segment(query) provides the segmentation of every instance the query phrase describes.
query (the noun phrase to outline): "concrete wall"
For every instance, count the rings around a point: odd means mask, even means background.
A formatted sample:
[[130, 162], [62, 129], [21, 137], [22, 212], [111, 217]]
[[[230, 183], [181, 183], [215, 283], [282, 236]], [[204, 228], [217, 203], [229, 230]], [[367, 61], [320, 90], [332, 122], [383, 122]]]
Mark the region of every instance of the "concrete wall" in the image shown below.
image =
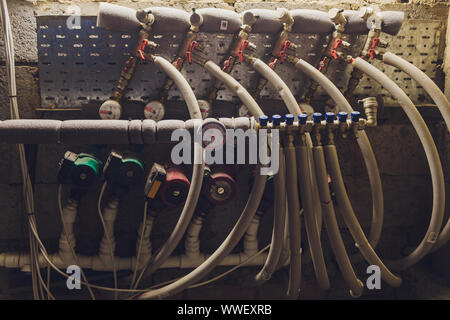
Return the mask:
[[[417, 136], [401, 111], [396, 108], [388, 108], [381, 111], [379, 127], [368, 131], [381, 170], [385, 200], [385, 222], [383, 235], [378, 252], [385, 257], [399, 257], [416, 245], [425, 232], [431, 210], [432, 200], [431, 183], [426, 159]], [[37, 66], [36, 31], [35, 14], [64, 14], [68, 4], [79, 4], [83, 14], [94, 15], [98, 4], [93, 1], [30, 1], [8, 1], [10, 9], [16, 47], [17, 83], [21, 116], [25, 118], [80, 118], [76, 113], [61, 113], [39, 112], [34, 109], [40, 105], [39, 88], [39, 70]], [[152, 5], [174, 6], [189, 10], [193, 7], [220, 7], [232, 9], [239, 12], [252, 7], [275, 8], [281, 6], [289, 8], [314, 8], [326, 10], [334, 6], [356, 9], [361, 5], [379, 4], [382, 9], [405, 10], [408, 18], [442, 20], [445, 29], [448, 13], [448, 4], [437, 1], [392, 1], [388, 0], [368, 1], [307, 1], [221, 1], [217, 0], [187, 1], [171, 0], [158, 2], [119, 1], [118, 3], [134, 7], [144, 7]], [[0, 143], [0, 250], [24, 249], [27, 245], [27, 235], [21, 191], [21, 181], [15, 146]], [[57, 164], [66, 149], [79, 152], [88, 150], [88, 146], [40, 146], [37, 155], [35, 189], [39, 231], [51, 250], [56, 249], [60, 226], [56, 204], [56, 180]], [[351, 142], [339, 143], [339, 146], [346, 184], [359, 217], [365, 227], [369, 227], [371, 214], [370, 191], [364, 166], [357, 145]], [[286, 284], [286, 271], [281, 271], [270, 284], [262, 288], [244, 290], [241, 286], [236, 293], [236, 286], [256, 270], [250, 269], [227, 278], [227, 282], [219, 283], [220, 293], [215, 288], [185, 293], [179, 297], [188, 298], [220, 297], [249, 298], [281, 297], [280, 284]], [[204, 250], [212, 250], [221, 242], [236, 220], [246, 199], [246, 193], [241, 192], [230, 208], [220, 208], [212, 213], [203, 237]], [[115, 233], [124, 240], [119, 250], [125, 255], [132, 251], [136, 227], [141, 215], [139, 193], [134, 191], [122, 204], [123, 209]], [[95, 253], [101, 229], [94, 209], [98, 190], [88, 196], [83, 203], [79, 231], [79, 247], [85, 253]], [[439, 149], [446, 176], [448, 200], [450, 198], [450, 138], [441, 117], [432, 107], [422, 111]], [[333, 259], [329, 258], [328, 262], [335, 287], [331, 295], [326, 296], [316, 290], [311, 265], [305, 266], [305, 297], [320, 297], [345, 296], [345, 291]], [[3, 43], [0, 39], [0, 119], [8, 119], [9, 113], [6, 74], [4, 63]], [[155, 228], [154, 239], [156, 248], [168, 236], [177, 216], [175, 210], [160, 217]], [[168, 156], [169, 146], [156, 149], [148, 146], [144, 151], [148, 164]], [[262, 246], [269, 241], [271, 212], [264, 217], [261, 241]], [[248, 168], [239, 168], [240, 186], [246, 190], [247, 182], [245, 178]], [[407, 298], [410, 293], [403, 289], [399, 291], [384, 291], [384, 297], [400, 295]], [[158, 273], [154, 281], [163, 280], [178, 273], [170, 270]], [[436, 258], [448, 263], [449, 249], [447, 245]], [[351, 249], [352, 243], [347, 231], [343, 231]], [[414, 273], [410, 278], [412, 282], [418, 281]], [[447, 50], [447, 71], [450, 58]], [[440, 58], [444, 61], [444, 49]]]

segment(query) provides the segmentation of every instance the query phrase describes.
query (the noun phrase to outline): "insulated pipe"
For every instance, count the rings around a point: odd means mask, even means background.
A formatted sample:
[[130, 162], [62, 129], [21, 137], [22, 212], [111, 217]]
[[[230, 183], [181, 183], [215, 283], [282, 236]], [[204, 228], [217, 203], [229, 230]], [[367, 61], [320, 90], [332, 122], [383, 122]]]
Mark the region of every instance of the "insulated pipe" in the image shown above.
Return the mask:
[[[161, 246], [156, 254], [149, 262], [149, 266], [146, 270], [143, 275], [148, 276], [158, 269], [171, 254], [181, 240], [187, 228], [195, 210], [201, 191], [205, 166], [204, 161], [204, 151], [200, 142], [194, 140], [194, 160], [192, 176], [190, 183], [191, 185], [187, 196], [186, 201], [177, 223], [167, 241]], [[177, 86], [186, 104], [192, 119], [197, 119], [202, 120], [201, 112], [197, 100], [193, 91], [187, 81], [179, 71], [168, 61], [161, 57], [157, 56], [153, 58], [153, 62], [161, 68], [174, 82]]]
[[288, 213], [289, 238], [290, 254], [289, 285], [287, 295], [292, 298], [296, 299], [299, 293], [301, 284], [301, 271], [302, 267], [301, 260], [301, 228], [300, 209], [298, 189], [297, 178], [297, 168], [295, 150], [292, 140], [284, 149], [285, 154], [286, 168], [290, 172], [287, 172], [286, 179], [287, 203]]
[[[261, 109], [254, 99], [249, 93], [238, 81], [228, 74], [222, 71], [215, 63], [211, 61], [207, 61], [205, 64], [205, 68], [214, 76], [222, 82], [232, 91], [236, 94], [247, 107], [252, 115], [256, 118], [265, 115]], [[292, 290], [290, 289], [288, 293], [289, 294], [295, 295], [299, 288], [300, 284], [301, 276], [301, 253], [299, 248], [298, 253], [300, 256], [295, 255], [293, 258], [291, 249], [291, 266], [295, 270], [290, 276], [290, 281], [293, 285]], [[294, 228], [299, 226], [300, 222], [297, 225], [294, 220]], [[291, 228], [291, 223], [289, 219], [289, 225]], [[298, 221], [300, 221], [300, 218], [298, 215]], [[294, 234], [292, 238], [296, 239]], [[295, 229], [299, 232], [300, 229]], [[300, 268], [299, 269], [298, 264], [300, 264]], [[295, 158], [293, 163], [295, 164]]]
[[[166, 260], [162, 267], [165, 269], [171, 268], [184, 269], [190, 269], [195, 268], [204, 262], [210, 256], [206, 254], [201, 254], [197, 257], [188, 257], [184, 255], [178, 256], [172, 256]], [[30, 265], [30, 257], [29, 253], [23, 252], [7, 252], [5, 253], [0, 253], [0, 267], [12, 268], [29, 269]], [[221, 266], [234, 266], [241, 264], [248, 266], [261, 266], [267, 258], [267, 254], [263, 253], [255, 257], [250, 257], [242, 253], [237, 253], [226, 256], [218, 265]], [[112, 266], [108, 261], [104, 262], [99, 256], [91, 256], [77, 255], [78, 266], [83, 269], [90, 269], [94, 271], [112, 271]], [[117, 271], [124, 270], [134, 270], [137, 262], [137, 257], [120, 257], [116, 256], [114, 259]], [[74, 263], [65, 261], [58, 253], [49, 255], [50, 260], [59, 268], [65, 268]], [[42, 254], [39, 254], [39, 264], [42, 269], [48, 267], [48, 263]], [[142, 264], [143, 259], [140, 259]]]
[[[319, 204], [319, 200], [316, 177], [315, 176], [315, 166], [312, 160], [312, 155], [311, 151], [312, 145], [311, 138], [307, 134], [308, 148], [297, 146], [297, 156], [301, 156], [303, 160], [297, 159], [296, 165], [301, 173], [298, 177], [298, 181], [300, 185], [300, 190], [304, 207], [305, 223], [310, 251], [317, 280], [320, 286], [324, 290], [328, 290], [330, 286], [323, 255], [323, 252], [320, 239], [319, 225], [318, 220], [322, 217], [321, 207], [317, 205], [314, 207], [314, 203]], [[279, 77], [277, 73], [261, 60], [253, 57], [248, 57], [248, 59], [255, 70], [268, 80], [277, 91], [286, 105], [290, 113], [298, 115], [302, 113], [300, 108], [294, 96], [284, 81]], [[311, 169], [308, 173], [303, 172], [305, 168]], [[304, 150], [307, 154], [301, 154]], [[299, 148], [303, 148], [300, 152]]]
[[[10, 120], [0, 121], [0, 142], [15, 144], [19, 143], [32, 144], [142, 144], [171, 143], [171, 135], [174, 130], [181, 129], [194, 129], [194, 124], [192, 119], [187, 121], [175, 120], [163, 120], [157, 123], [150, 119], [142, 120], [68, 120], [64, 121], [39, 119], [21, 119], [19, 120]], [[219, 121], [226, 129], [241, 129], [246, 130], [252, 128], [253, 124], [252, 120], [246, 117], [241, 117], [237, 118], [220, 118]]]
[[100, 242], [99, 249], [99, 256], [101, 260], [105, 263], [109, 263], [113, 264], [112, 258], [113, 258], [116, 246], [115, 244], [114, 229], [114, 223], [116, 219], [118, 213], [119, 199], [114, 197], [106, 206], [103, 210], [103, 218], [105, 223], [105, 227], [104, 234]]
[[72, 250], [74, 250], [76, 245], [76, 240], [73, 228], [77, 216], [79, 201], [71, 199], [64, 207], [61, 213], [63, 226], [61, 235], [59, 241], [59, 254], [62, 260], [67, 263], [71, 263], [75, 261]]
[[198, 119], [202, 120], [201, 112], [195, 95], [187, 80], [185, 78], [175, 66], [167, 60], [159, 56], [155, 57], [153, 62], [161, 68], [174, 82], [177, 86], [187, 105], [191, 119]]
[[438, 152], [433, 139], [423, 119], [413, 103], [401, 88], [382, 72], [361, 58], [356, 58], [353, 62], [354, 66], [382, 85], [399, 103], [407, 115], [416, 131], [424, 149], [430, 168], [433, 191], [433, 207], [430, 222], [426, 234], [416, 249], [406, 257], [401, 259], [390, 262], [395, 269], [403, 270], [416, 263], [424, 257], [434, 246], [438, 237], [444, 216], [445, 204], [445, 186], [442, 168]]
[[115, 5], [108, 3], [102, 2], [99, 6], [99, 10], [97, 16], [97, 27], [99, 27], [108, 30], [126, 32], [132, 32], [140, 30], [141, 24], [136, 17], [136, 10], [126, 7]]
[[[141, 299], [162, 299], [166, 297], [182, 291], [200, 280], [207, 274], [213, 270], [215, 266], [221, 262], [234, 248], [242, 237], [250, 224], [261, 200], [263, 195], [267, 177], [257, 174], [254, 181], [251, 192], [246, 205], [239, 219], [230, 233], [217, 250], [204, 262], [198, 267], [187, 275], [176, 281], [162, 288], [148, 291], [139, 297]], [[257, 170], [261, 169], [258, 166]]]
[[226, 9], [214, 8], [202, 8], [195, 11], [191, 16], [190, 20], [192, 25], [199, 25], [200, 23], [199, 31], [203, 32], [214, 33], [229, 33], [234, 34], [240, 30], [241, 26], [241, 20], [239, 14], [234, 11]]
[[[398, 68], [409, 75], [417, 82], [421, 85], [433, 100], [441, 113], [448, 129], [450, 132], [450, 104], [447, 98], [435, 83], [422, 71], [414, 65], [402, 58], [390, 52], [383, 53], [383, 62]], [[450, 238], [450, 221], [449, 219], [445, 226], [440, 233], [436, 242], [432, 250], [436, 250], [446, 244]]]
[[290, 13], [295, 22], [292, 29], [292, 33], [300, 33], [323, 34], [327, 34], [331, 33], [334, 29], [334, 24], [330, 20], [327, 13], [323, 11], [307, 9], [298, 9], [294, 10], [291, 10]]
[[255, 279], [257, 282], [261, 282], [269, 280], [276, 269], [278, 265], [283, 247], [286, 211], [286, 177], [284, 155], [283, 149], [280, 144], [279, 167], [278, 174], [275, 175], [274, 180], [274, 188], [275, 192], [274, 205], [274, 215], [272, 236], [270, 249], [264, 265], [260, 272], [256, 275]]
[[326, 159], [326, 164], [331, 176], [331, 182], [342, 210], [340, 212], [356, 243], [356, 245], [368, 263], [379, 267], [381, 272], [381, 278], [390, 285], [394, 287], [399, 287], [403, 281], [398, 277], [391, 273], [378, 256], [368, 241], [358, 221], [348, 197], [343, 180], [340, 168], [336, 149], [334, 145], [328, 145], [324, 147]]
[[341, 236], [332, 200], [328, 183], [328, 175], [325, 163], [323, 148], [322, 146], [317, 146], [313, 148], [313, 155], [316, 166], [316, 173], [324, 221], [331, 247], [336, 258], [337, 263], [345, 281], [350, 289], [350, 294], [353, 296], [358, 297], [362, 294], [364, 287], [363, 283], [357, 278], [345, 248], [345, 246]]
[[[384, 206], [382, 186], [377, 163], [375, 156], [368, 138], [364, 131], [360, 131], [357, 140], [359, 146], [364, 159], [370, 183], [373, 208], [372, 222], [369, 237], [369, 241], [372, 247], [376, 247], [380, 238], [382, 230], [384, 211]], [[313, 80], [319, 84], [335, 103], [339, 110], [351, 113], [353, 110], [351, 106], [337, 87], [323, 74], [317, 69], [307, 62], [301, 59], [295, 58], [293, 61], [295, 67], [304, 73]]]
[[199, 142], [194, 142], [194, 161], [192, 177], [190, 183], [191, 183], [184, 207], [178, 221], [171, 234], [167, 240], [158, 251], [155, 256], [151, 258], [149, 266], [142, 276], [147, 277], [157, 270], [171, 254], [181, 240], [188, 226], [196, 207], [201, 190], [204, 172], [204, 150]]
[[309, 166], [313, 159], [309, 157], [309, 148], [305, 145], [298, 145], [296, 148], [297, 159], [298, 177], [300, 188], [300, 193], [304, 210], [304, 217], [308, 241], [311, 256], [318, 283], [322, 290], [329, 290], [330, 284], [324, 259], [322, 247], [318, 228], [314, 214], [314, 205], [319, 205], [319, 202], [314, 202], [313, 200], [312, 189], [310, 185], [311, 177], [311, 170], [315, 170]]
[[414, 65], [406, 60], [390, 52], [383, 53], [383, 62], [384, 62], [397, 68], [411, 76], [416, 82], [420, 84], [433, 100], [441, 113], [449, 131], [450, 131], [450, 104], [447, 98], [436, 84], [422, 71]]
[[[371, 19], [365, 21], [361, 16], [360, 11], [348, 10], [344, 10], [343, 13], [344, 17], [348, 20], [345, 26], [345, 32], [350, 34], [354, 33], [359, 34], [366, 34], [370, 30], [371, 26]], [[404, 12], [400, 11], [385, 11], [377, 13], [382, 20], [381, 31], [391, 35], [396, 35], [400, 29], [402, 25], [404, 18]]]
[[260, 107], [248, 91], [235, 79], [230, 75], [222, 71], [220, 67], [212, 61], [208, 60], [204, 65], [205, 69], [211, 73], [215, 77], [222, 82], [232, 91], [233, 91], [246, 106], [252, 115], [257, 119], [264, 114]]
[[[141, 27], [141, 22], [137, 19], [136, 10], [134, 9], [118, 5], [114, 5], [109, 3], [100, 3], [97, 18], [97, 27], [107, 30], [125, 32], [137, 32]], [[152, 25], [152, 30], [154, 33], [163, 32], [184, 32], [188, 30], [190, 26], [189, 21], [189, 15], [186, 11], [174, 8], [162, 7], [151, 7], [142, 10], [147, 11], [151, 11], [155, 21]]]

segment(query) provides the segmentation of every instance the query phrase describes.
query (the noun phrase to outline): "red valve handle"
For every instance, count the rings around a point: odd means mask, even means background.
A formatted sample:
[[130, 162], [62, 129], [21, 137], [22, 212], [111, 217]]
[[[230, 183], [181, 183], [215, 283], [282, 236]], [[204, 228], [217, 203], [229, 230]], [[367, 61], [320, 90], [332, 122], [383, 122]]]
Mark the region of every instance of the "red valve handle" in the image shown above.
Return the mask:
[[224, 71], [230, 67], [231, 66], [232, 56], [230, 56], [226, 61], [225, 59], [223, 66], [222, 71]]
[[190, 47], [186, 53], [186, 57], [189, 63], [191, 63], [192, 59], [192, 51], [194, 50], [198, 43], [196, 41], [192, 41], [190, 45]]
[[275, 69], [276, 65], [278, 61], [278, 60], [276, 57], [273, 61], [268, 64], [271, 69]]
[[335, 50], [331, 50], [330, 55], [331, 53], [331, 55], [336, 61], [338, 58], [337, 51]]
[[182, 59], [181, 57], [178, 57], [174, 62], [173, 64], [178, 71], [181, 67]]
[[319, 63], [319, 67], [318, 70], [321, 71], [325, 68], [327, 63], [328, 57], [324, 57], [323, 60], [322, 59]]
[[286, 54], [287, 49], [290, 47], [291, 43], [289, 40], [286, 40], [283, 45], [283, 49], [281, 50], [280, 51], [280, 55], [279, 53], [282, 62], [284, 62]]
[[376, 37], [377, 38], [374, 38], [372, 42], [372, 46], [371, 46], [373, 50], [379, 43], [380, 41], [380, 39]]
[[342, 43], [343, 42], [342, 39], [337, 39], [335, 42], [334, 46], [333, 47], [334, 50], [336, 50]]
[[244, 40], [241, 45], [238, 54], [239, 61], [242, 62], [243, 60], [243, 53], [245, 49], [246, 49], [248, 45], [248, 41], [246, 40]]

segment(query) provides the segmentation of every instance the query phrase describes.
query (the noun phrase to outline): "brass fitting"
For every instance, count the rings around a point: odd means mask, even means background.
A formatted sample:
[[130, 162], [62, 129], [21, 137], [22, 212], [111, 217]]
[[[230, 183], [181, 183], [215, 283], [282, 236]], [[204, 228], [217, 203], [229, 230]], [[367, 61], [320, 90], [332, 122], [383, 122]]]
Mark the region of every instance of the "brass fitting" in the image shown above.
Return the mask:
[[370, 127], [373, 127], [377, 125], [377, 124], [378, 102], [376, 98], [377, 97], [368, 97], [358, 101], [359, 104], [362, 105], [366, 116], [367, 122], [366, 120], [366, 125]]
[[339, 35], [339, 39], [341, 34], [345, 31], [345, 25], [347, 24], [347, 20], [343, 14], [344, 9], [333, 8], [329, 10], [328, 15], [330, 19], [335, 25], [335, 33], [336, 31]]
[[190, 23], [191, 25], [190, 30], [197, 33], [199, 32], [199, 28], [203, 23], [203, 18], [200, 14], [196, 13], [196, 9], [194, 7], [192, 10], [192, 13], [190, 17]]
[[276, 10], [279, 15], [279, 20], [283, 23], [284, 31], [291, 32], [292, 30], [292, 28], [295, 22], [294, 20], [287, 9], [285, 8], [277, 8], [277, 10]]

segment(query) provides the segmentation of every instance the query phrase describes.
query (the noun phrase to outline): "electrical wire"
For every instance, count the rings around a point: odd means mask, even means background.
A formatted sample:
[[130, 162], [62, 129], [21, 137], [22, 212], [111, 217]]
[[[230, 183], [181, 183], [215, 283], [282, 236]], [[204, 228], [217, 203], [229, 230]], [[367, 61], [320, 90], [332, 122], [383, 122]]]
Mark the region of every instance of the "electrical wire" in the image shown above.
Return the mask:
[[148, 198], [145, 202], [144, 207], [144, 212], [142, 222], [142, 229], [140, 235], [139, 242], [137, 250], [135, 267], [133, 273], [132, 279], [130, 285], [130, 289], [135, 289], [134, 285], [136, 280], [137, 274], [139, 267], [140, 259], [142, 248], [142, 244], [145, 232], [147, 219], [147, 213], [149, 201]]
[[[109, 245], [108, 245], [110, 253], [113, 271], [114, 285], [114, 289], [118, 288], [117, 272], [114, 254], [111, 244], [111, 240], [108, 233], [102, 211], [101, 204], [105, 190], [107, 186], [107, 181], [105, 181], [102, 186], [101, 189], [98, 200], [97, 207], [99, 216], [104, 232], [105, 237]], [[116, 301], [118, 297], [117, 295], [117, 291], [114, 291], [114, 298]]]
[[[263, 248], [243, 261], [239, 264], [222, 273], [217, 276], [202, 282], [189, 286], [188, 289], [191, 289], [206, 285], [216, 281], [224, 277], [233, 272], [239, 268], [245, 265], [266, 251], [271, 247], [271, 244], [269, 244]], [[181, 278], [177, 278], [172, 280], [171, 280], [154, 285], [146, 289], [147, 291], [153, 289], [155, 289], [162, 286], [170, 284], [180, 279]], [[132, 295], [131, 299], [137, 298], [140, 294], [138, 294], [133, 296]]]
[[[62, 276], [66, 278], [71, 277], [63, 271], [57, 266], [52, 262], [45, 247], [40, 238], [36, 228], [35, 222], [29, 217], [30, 232], [31, 232], [41, 252], [42, 256], [49, 266]], [[87, 283], [82, 280], [81, 279], [80, 284], [96, 289], [106, 291], [112, 292], [133, 293], [138, 293], [140, 294], [132, 297], [133, 298], [138, 296], [142, 293], [155, 288], [177, 281], [179, 279], [174, 279], [172, 280], [154, 285], [145, 289], [134, 289], [132, 290], [128, 289], [114, 288], [96, 285], [95, 284]], [[270, 244], [264, 248], [259, 251], [238, 265], [229, 270], [222, 274], [212, 279], [205, 281], [202, 285], [208, 284], [225, 276], [240, 267], [244, 265], [261, 254], [265, 251], [270, 248]], [[197, 284], [192, 286], [197, 286]]]
[[[62, 203], [61, 196], [62, 186], [60, 183], [58, 186], [57, 195], [58, 207], [62, 224], [63, 228], [63, 232], [66, 239], [70, 248], [72, 256], [73, 257], [75, 262], [78, 266], [80, 265], [78, 261], [79, 261], [78, 256], [75, 251], [74, 246], [71, 240], [68, 236], [68, 234], [64, 219]], [[80, 271], [81, 275], [86, 283], [89, 283], [85, 274], [82, 268], [80, 266]], [[95, 296], [91, 288], [88, 285], [88, 290], [92, 300], [96, 300]]]
[[[11, 119], [19, 119], [20, 117], [17, 98], [17, 89], [16, 85], [14, 44], [12, 34], [12, 30], [6, 0], [1, 0], [0, 4], [1, 8], [1, 12], [2, 28], [4, 36], [6, 64], [7, 75], [9, 80], [8, 83], [10, 106], [10, 111]], [[34, 199], [33, 190], [29, 174], [28, 166], [26, 160], [25, 150], [23, 144], [17, 144], [19, 159], [23, 183], [23, 192], [26, 208], [26, 213], [28, 217], [34, 216]], [[35, 268], [38, 264], [32, 262], [38, 257], [35, 250], [36, 248], [35, 240], [30, 231], [29, 230], [30, 254], [30, 262], [33, 290], [33, 296], [35, 299], [39, 299], [39, 292], [36, 288], [38, 284], [41, 288], [42, 283], [36, 281], [42, 279], [39, 268]], [[34, 219], [29, 219], [27, 220], [31, 221]]]

